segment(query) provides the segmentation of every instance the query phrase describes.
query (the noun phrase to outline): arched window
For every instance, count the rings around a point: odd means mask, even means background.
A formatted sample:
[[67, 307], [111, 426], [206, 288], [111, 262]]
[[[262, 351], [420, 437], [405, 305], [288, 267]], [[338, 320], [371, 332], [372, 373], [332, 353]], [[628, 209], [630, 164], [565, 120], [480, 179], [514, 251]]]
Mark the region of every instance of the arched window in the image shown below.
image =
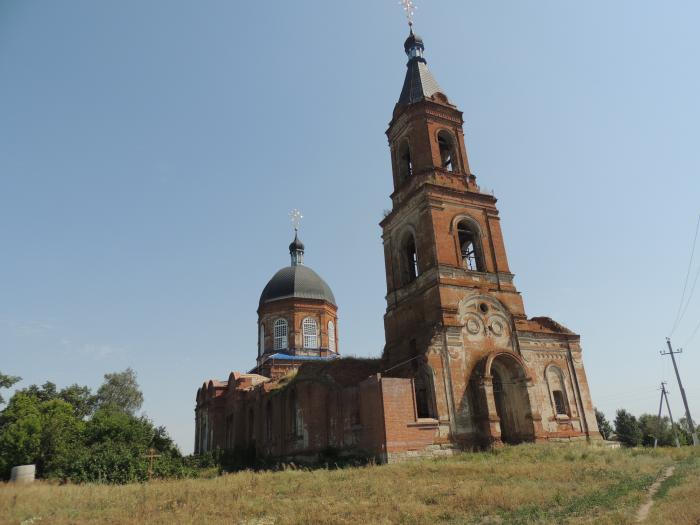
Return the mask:
[[266, 407], [266, 440], [268, 444], [271, 444], [273, 440], [273, 424], [272, 426], [273, 418], [273, 410], [271, 401], [268, 400]]
[[328, 349], [332, 352], [336, 352], [335, 330], [335, 326], [333, 321], [328, 321]]
[[403, 141], [399, 147], [398, 154], [398, 162], [400, 179], [403, 181], [413, 175], [413, 165], [411, 157], [410, 147], [408, 141]]
[[441, 163], [441, 167], [451, 172], [456, 170], [457, 165], [455, 152], [454, 141], [452, 137], [448, 132], [443, 130], [438, 133], [438, 141]]
[[306, 349], [319, 349], [318, 334], [318, 324], [314, 319], [310, 318], [304, 319], [302, 324], [303, 340], [303, 347]]
[[422, 366], [414, 368], [414, 386], [415, 390], [417, 418], [436, 418], [434, 406], [432, 380], [428, 366]]
[[287, 349], [288, 345], [288, 325], [286, 319], [277, 319], [274, 324], [273, 328], [274, 336], [274, 350], [278, 350]]
[[414, 236], [410, 235], [405, 239], [403, 250], [405, 282], [406, 284], [415, 280], [419, 274], [416, 246]]
[[561, 416], [568, 416], [570, 415], [565, 383], [562, 370], [555, 366], [551, 366], [547, 368], [546, 374], [547, 382], [551, 395], [551, 402], [556, 415]]
[[474, 228], [468, 221], [464, 220], [459, 223], [457, 228], [460, 251], [462, 261], [462, 265], [466, 270], [473, 271], [484, 271], [479, 246], [479, 237]]
[[248, 435], [248, 445], [254, 448], [255, 442], [255, 419], [253, 410], [251, 407], [248, 414], [248, 429], [247, 427]]
[[259, 335], [259, 356], [262, 356], [265, 351], [265, 331], [264, 324], [260, 322]]
[[299, 433], [300, 428], [299, 413], [296, 390], [292, 389], [289, 395], [289, 413], [290, 433], [295, 440]]
[[233, 444], [234, 426], [233, 428], [234, 417], [232, 413], [226, 417], [226, 429], [225, 448], [229, 449], [233, 448]]

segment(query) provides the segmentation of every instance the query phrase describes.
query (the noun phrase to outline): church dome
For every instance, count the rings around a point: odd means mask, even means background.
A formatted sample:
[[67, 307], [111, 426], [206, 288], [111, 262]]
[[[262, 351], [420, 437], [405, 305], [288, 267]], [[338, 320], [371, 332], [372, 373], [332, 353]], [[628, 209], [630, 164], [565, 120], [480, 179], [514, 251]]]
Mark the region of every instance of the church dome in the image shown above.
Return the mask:
[[291, 266], [280, 269], [266, 285], [260, 297], [259, 306], [278, 300], [292, 298], [322, 300], [336, 306], [334, 295], [326, 282], [313, 270], [303, 264], [304, 245], [299, 239], [295, 229], [295, 236], [293, 241], [289, 246], [291, 258]]
[[323, 300], [335, 306], [335, 298], [328, 284], [312, 269], [303, 265], [294, 265], [280, 269], [266, 285], [261, 294], [259, 304], [260, 306], [278, 300], [292, 298]]

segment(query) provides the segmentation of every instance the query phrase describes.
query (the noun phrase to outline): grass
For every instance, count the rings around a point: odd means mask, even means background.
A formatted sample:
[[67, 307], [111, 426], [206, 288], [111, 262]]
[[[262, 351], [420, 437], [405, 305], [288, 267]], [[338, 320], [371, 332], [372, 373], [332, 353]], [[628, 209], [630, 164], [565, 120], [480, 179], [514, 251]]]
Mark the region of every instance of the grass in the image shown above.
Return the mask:
[[700, 454], [694, 454], [680, 459], [673, 475], [663, 482], [655, 497], [655, 504], [652, 508], [647, 521], [651, 525], [661, 524], [688, 525], [700, 525]]
[[586, 523], [623, 525], [632, 522], [637, 507], [644, 501], [647, 489], [662, 469], [676, 462], [678, 479], [665, 482], [648, 522], [698, 525], [693, 516], [700, 520], [700, 503], [685, 504], [686, 500], [700, 501], [700, 455], [690, 448], [661, 450], [610, 450], [582, 445], [525, 445], [481, 453], [467, 453], [451, 458], [390, 465], [328, 470], [286, 470], [275, 472], [241, 472], [211, 479], [163, 481], [125, 486], [58, 486], [40, 482], [29, 486], [0, 485], [0, 523], [33, 523], [70, 524], [95, 523], [132, 524], [210, 523], [275, 524], [416, 524], [437, 523], [460, 524], [491, 524]]

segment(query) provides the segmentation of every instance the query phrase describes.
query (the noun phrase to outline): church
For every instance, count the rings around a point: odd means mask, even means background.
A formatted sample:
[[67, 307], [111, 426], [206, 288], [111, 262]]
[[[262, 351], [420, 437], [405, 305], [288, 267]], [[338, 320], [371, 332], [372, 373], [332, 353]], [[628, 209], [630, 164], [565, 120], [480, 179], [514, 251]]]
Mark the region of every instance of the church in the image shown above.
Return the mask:
[[481, 190], [469, 166], [463, 131], [463, 115], [436, 82], [424, 57], [424, 43], [412, 30], [403, 47], [408, 58], [406, 77], [388, 129], [393, 181], [392, 208], [381, 222], [386, 278], [385, 346], [380, 359], [341, 358], [336, 303], [331, 287], [304, 261], [305, 247], [297, 235], [289, 246], [290, 264], [278, 271], [262, 290], [258, 307], [258, 353], [255, 367], [249, 373], [231, 372], [226, 380], [208, 380], [197, 390], [195, 414], [195, 454], [220, 449], [270, 461], [316, 462], [327, 454], [368, 457], [380, 462], [395, 462], [409, 457], [449, 455], [459, 451], [526, 442], [600, 440], [583, 362], [580, 336], [548, 317], [528, 318], [508, 263], [495, 196]]

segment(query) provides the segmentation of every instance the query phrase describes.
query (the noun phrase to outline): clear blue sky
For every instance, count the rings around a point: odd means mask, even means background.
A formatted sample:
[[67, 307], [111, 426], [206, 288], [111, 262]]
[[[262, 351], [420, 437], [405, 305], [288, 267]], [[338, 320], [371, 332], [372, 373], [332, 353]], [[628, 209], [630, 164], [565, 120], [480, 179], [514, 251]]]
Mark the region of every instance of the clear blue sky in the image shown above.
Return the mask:
[[[378, 356], [383, 348], [384, 266], [378, 222], [390, 204], [391, 172], [385, 131], [404, 78], [406, 24], [396, 0], [256, 2], [157, 0], [83, 1], [0, 0], [0, 370], [25, 378], [19, 386], [51, 380], [62, 386], [75, 382], [97, 386], [105, 373], [133, 366], [146, 396], [144, 411], [158, 424], [165, 424], [185, 452], [192, 451], [194, 394], [203, 380], [252, 367], [256, 354], [256, 309], [260, 291], [276, 270], [288, 263], [289, 209], [302, 208], [306, 261], [330, 283], [338, 300], [340, 349], [345, 355]], [[675, 417], [681, 417], [680, 398], [668, 361], [658, 354], [676, 316], [700, 202], [699, 4], [695, 1], [603, 0], [588, 1], [420, 1], [415, 24], [425, 43], [430, 68], [449, 97], [463, 110], [470, 163], [481, 185], [497, 194], [510, 262], [530, 316], [549, 315], [582, 335], [585, 363], [595, 404], [611, 416], [622, 405], [636, 413], [656, 411], [659, 380], [669, 379]], [[685, 343], [700, 317], [700, 285], [673, 340], [686, 351], [679, 359], [696, 419], [700, 419], [700, 335]]]

